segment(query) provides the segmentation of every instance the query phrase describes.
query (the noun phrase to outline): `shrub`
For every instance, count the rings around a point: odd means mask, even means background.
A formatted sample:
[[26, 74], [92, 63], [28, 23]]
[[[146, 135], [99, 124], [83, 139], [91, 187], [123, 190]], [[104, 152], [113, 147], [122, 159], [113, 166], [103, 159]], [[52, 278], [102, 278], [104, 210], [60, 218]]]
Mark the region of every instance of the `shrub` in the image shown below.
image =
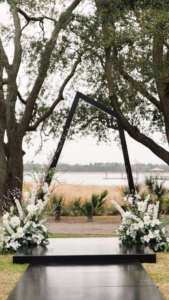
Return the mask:
[[163, 209], [165, 213], [169, 213], [169, 196], [167, 196], [163, 201]]
[[48, 205], [47, 209], [52, 215], [55, 214], [57, 206], [60, 205], [61, 205], [63, 209], [63, 207], [65, 203], [65, 199], [63, 195], [58, 195], [54, 194], [56, 195], [52, 195], [50, 199], [49, 205]]
[[100, 195], [98, 194], [93, 193], [91, 197], [91, 201], [93, 212], [93, 216], [94, 216], [98, 215], [102, 210], [103, 212], [103, 208], [106, 201], [106, 199], [103, 199], [108, 195], [108, 191], [106, 190], [104, 190]]
[[165, 181], [163, 181], [160, 183], [158, 183], [158, 177], [155, 177], [155, 178], [151, 176], [147, 177], [145, 177], [145, 179], [144, 183], [146, 186], [148, 190], [148, 193], [155, 197], [155, 200], [157, 200], [157, 198], [160, 204], [159, 212], [160, 210], [161, 212], [162, 204], [163, 200], [167, 192], [167, 190], [164, 186]]

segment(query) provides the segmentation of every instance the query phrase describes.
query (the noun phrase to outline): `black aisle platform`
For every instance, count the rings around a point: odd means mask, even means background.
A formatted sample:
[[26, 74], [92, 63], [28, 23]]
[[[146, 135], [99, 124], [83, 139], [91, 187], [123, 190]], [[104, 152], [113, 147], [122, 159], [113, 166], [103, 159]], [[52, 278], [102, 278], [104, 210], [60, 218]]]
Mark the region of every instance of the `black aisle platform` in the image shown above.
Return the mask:
[[118, 238], [69, 238], [65, 239], [50, 239], [50, 244], [46, 247], [33, 247], [23, 248], [17, 251], [13, 258], [14, 263], [31, 263], [17, 284], [7, 300], [165, 300], [149, 276], [139, 262], [147, 262], [152, 263], [156, 262], [156, 256], [154, 252], [147, 247], [126, 247], [121, 244]]
[[62, 238], [60, 239], [50, 239], [50, 243], [45, 247], [40, 246], [36, 247], [32, 247], [22, 248], [17, 251], [13, 258], [13, 263], [29, 263], [34, 262], [47, 263], [45, 262], [53, 263], [61, 265], [70, 265], [77, 264], [75, 265], [92, 264], [110, 264], [119, 262], [138, 261], [142, 263], [146, 262], [149, 263], [156, 263], [156, 256], [154, 252], [148, 247], [143, 246], [123, 246], [118, 238]]
[[61, 266], [49, 264], [41, 264], [31, 263], [7, 300], [165, 300], [149, 276], [139, 262], [133, 262], [127, 263], [109, 265], [79, 266]]

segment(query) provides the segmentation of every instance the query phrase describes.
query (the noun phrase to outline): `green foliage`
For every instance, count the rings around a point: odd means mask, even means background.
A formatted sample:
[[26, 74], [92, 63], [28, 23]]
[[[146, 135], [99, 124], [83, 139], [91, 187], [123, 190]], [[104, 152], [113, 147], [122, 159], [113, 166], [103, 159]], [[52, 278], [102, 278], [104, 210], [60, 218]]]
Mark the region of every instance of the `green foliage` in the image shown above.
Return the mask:
[[108, 195], [108, 191], [106, 190], [104, 190], [100, 195], [98, 194], [93, 193], [91, 197], [91, 201], [93, 213], [93, 216], [95, 216], [99, 214], [103, 209], [104, 205], [106, 201], [104, 198]]
[[168, 190], [164, 187], [164, 185], [165, 181], [163, 181], [159, 183], [158, 178], [159, 177], [155, 177], [151, 176], [149, 177], [145, 177], [145, 179], [144, 183], [148, 190], [148, 193], [155, 197], [159, 202], [160, 200], [160, 210], [162, 207], [162, 202]]
[[169, 196], [165, 197], [167, 198], [164, 198], [162, 207], [164, 212], [165, 213], [169, 213]]
[[101, 212], [103, 213], [104, 206], [106, 201], [105, 198], [108, 194], [108, 191], [104, 190], [100, 195], [98, 194], [93, 193], [91, 197], [91, 199], [85, 199], [84, 203], [82, 203], [81, 197], [77, 198], [75, 198], [67, 205], [63, 207], [62, 211], [62, 215], [71, 216], [87, 216], [87, 205], [90, 204], [92, 205], [93, 216], [95, 216], [101, 213]]
[[71, 201], [67, 208], [67, 212], [68, 211], [70, 216], [80, 216], [81, 214], [81, 197], [77, 198], [76, 198]]
[[51, 181], [53, 177], [58, 171], [56, 171], [56, 168], [51, 168], [53, 169], [49, 169], [47, 176], [47, 182], [48, 180]]
[[[122, 186], [120, 189], [120, 193], [123, 198], [126, 196], [130, 195], [130, 191], [128, 186]], [[135, 183], [135, 190], [138, 195], [140, 193], [141, 185], [140, 183]]]
[[130, 193], [129, 187], [127, 186], [122, 186], [120, 189], [120, 193], [122, 197], [128, 196]]
[[56, 194], [51, 196], [49, 206], [48, 205], [47, 209], [50, 213], [51, 214], [55, 214], [57, 206], [60, 205], [62, 206], [62, 210], [65, 204], [65, 200], [64, 195], [58, 195]]
[[151, 194], [153, 194], [154, 188], [154, 180], [152, 176], [148, 177], [145, 177], [145, 181], [144, 182], [147, 188], [148, 188], [148, 192]]

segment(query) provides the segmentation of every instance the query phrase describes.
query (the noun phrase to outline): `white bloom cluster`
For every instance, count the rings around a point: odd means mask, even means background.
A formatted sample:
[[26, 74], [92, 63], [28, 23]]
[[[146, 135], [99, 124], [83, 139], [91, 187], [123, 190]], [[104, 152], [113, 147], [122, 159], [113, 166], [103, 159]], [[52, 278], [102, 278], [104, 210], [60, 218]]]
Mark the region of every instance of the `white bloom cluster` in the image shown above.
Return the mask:
[[135, 203], [133, 202], [137, 202], [140, 198], [141, 200], [141, 196], [137, 194], [135, 195], [127, 195], [123, 198], [124, 202], [127, 202], [127, 200], [129, 204], [132, 205]]
[[10, 208], [10, 212], [5, 212], [3, 216], [3, 225], [2, 232], [0, 232], [0, 244], [3, 248], [4, 253], [7, 252], [12, 252], [16, 251], [19, 247], [28, 245], [30, 243], [35, 245], [39, 245], [41, 244], [45, 245], [49, 242], [47, 238], [48, 234], [46, 227], [42, 224], [47, 220], [43, 217], [42, 212], [46, 204], [48, 203], [50, 194], [48, 190], [48, 186], [49, 185], [45, 184], [43, 189], [44, 195], [44, 201], [40, 200], [42, 199], [36, 200], [37, 191], [33, 189], [33, 192], [24, 194], [25, 201], [23, 207], [21, 205], [18, 199], [14, 198], [16, 206], [18, 213], [16, 213], [16, 209], [13, 207]]
[[18, 199], [14, 198], [14, 200], [16, 204], [20, 219], [23, 220], [24, 216], [24, 212], [23, 211], [20, 203]]
[[169, 249], [169, 238], [167, 237], [167, 233], [164, 227], [161, 222], [158, 218], [159, 206], [159, 200], [154, 205], [149, 194], [145, 200], [146, 201], [136, 201], [134, 202], [130, 201], [127, 207], [128, 210], [125, 213], [122, 209], [114, 200], [111, 201], [114, 206], [118, 209], [122, 216], [122, 223], [117, 231], [123, 243], [133, 244], [137, 244], [144, 243], [149, 246], [156, 251], [159, 250], [164, 250]]
[[121, 207], [115, 200], [111, 200], [111, 203], [115, 206], [122, 216], [123, 216], [124, 212], [125, 213], [123, 209]]
[[14, 228], [18, 226], [20, 226], [20, 224], [21, 222], [19, 217], [15, 216], [14, 216], [12, 217], [11, 217], [10, 221], [10, 225]]
[[159, 201], [157, 201], [155, 206], [154, 207], [154, 213], [153, 218], [156, 219], [157, 219], [159, 210], [159, 203], [160, 205]]

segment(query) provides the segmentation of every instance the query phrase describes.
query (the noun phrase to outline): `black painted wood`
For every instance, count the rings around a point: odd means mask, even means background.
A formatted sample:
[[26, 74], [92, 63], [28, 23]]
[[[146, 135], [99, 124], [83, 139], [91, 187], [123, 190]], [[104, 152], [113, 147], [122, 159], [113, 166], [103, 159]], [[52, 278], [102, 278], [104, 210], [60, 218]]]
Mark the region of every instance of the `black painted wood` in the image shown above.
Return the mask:
[[44, 262], [56, 263], [62, 265], [70, 265], [77, 264], [75, 265], [88, 264], [111, 264], [119, 262], [130, 261], [134, 261], [154, 263], [156, 262], [156, 255], [150, 248], [143, 245], [139, 246], [131, 246], [131, 247], [122, 245], [118, 238], [65, 238], [61, 239], [50, 239], [50, 244], [45, 247], [40, 246], [34, 247], [20, 248], [13, 257], [13, 263], [26, 263], [37, 262], [46, 263]]
[[[79, 100], [83, 100], [102, 111], [111, 116], [116, 118], [118, 126], [122, 149], [125, 165], [129, 188], [131, 194], [135, 194], [135, 188], [132, 173], [129, 157], [128, 152], [126, 141], [124, 133], [122, 120], [121, 115], [112, 110], [100, 103], [83, 94], [79, 92], [76, 93], [76, 94], [65, 125], [60, 140], [49, 169], [55, 168], [56, 167], [63, 147], [72, 121], [76, 110], [78, 105]], [[46, 182], [50, 183], [52, 179], [48, 175], [45, 179]]]
[[117, 264], [106, 266], [108, 265], [84, 266], [63, 266], [35, 264], [31, 263], [7, 300], [66, 300], [70, 299], [75, 300], [165, 300], [149, 276], [139, 262], [131, 262], [117, 265]]

